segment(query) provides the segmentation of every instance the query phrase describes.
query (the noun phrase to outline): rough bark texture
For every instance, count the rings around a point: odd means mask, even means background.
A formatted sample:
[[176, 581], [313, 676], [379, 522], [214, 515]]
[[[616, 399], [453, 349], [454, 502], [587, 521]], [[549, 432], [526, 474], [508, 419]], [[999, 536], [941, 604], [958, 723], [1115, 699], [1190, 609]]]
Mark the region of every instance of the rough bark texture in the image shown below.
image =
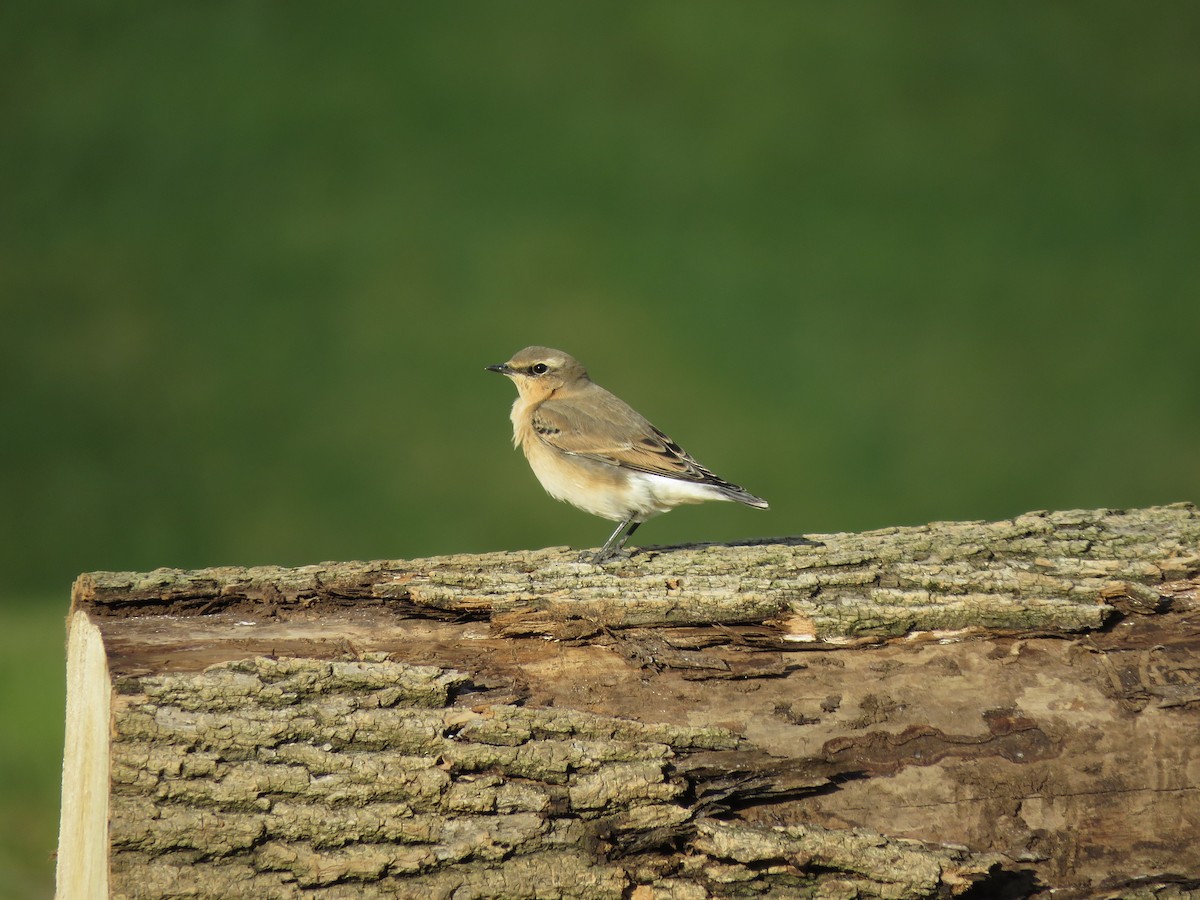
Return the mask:
[[1200, 513], [1180, 504], [1145, 510], [1036, 513], [997, 523], [952, 523], [737, 545], [647, 549], [598, 569], [568, 549], [324, 566], [85, 574], [76, 584], [74, 607], [102, 632], [112, 679], [108, 886], [116, 897], [829, 897], [1024, 896], [1055, 889], [1055, 896], [1185, 896], [1200, 886]]

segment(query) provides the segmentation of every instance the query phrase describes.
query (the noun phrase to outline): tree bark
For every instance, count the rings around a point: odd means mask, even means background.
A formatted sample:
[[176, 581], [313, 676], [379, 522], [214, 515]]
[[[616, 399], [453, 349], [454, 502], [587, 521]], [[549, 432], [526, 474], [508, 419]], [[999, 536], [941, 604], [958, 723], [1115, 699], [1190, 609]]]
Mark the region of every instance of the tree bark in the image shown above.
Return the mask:
[[1200, 887], [1200, 636], [1200, 513], [1188, 503], [1142, 510], [1033, 513], [998, 523], [967, 522], [717, 545], [643, 549], [598, 568], [565, 548], [421, 560], [81, 575], [73, 593], [59, 896], [170, 897], [881, 897], [988, 896], [1182, 896]]

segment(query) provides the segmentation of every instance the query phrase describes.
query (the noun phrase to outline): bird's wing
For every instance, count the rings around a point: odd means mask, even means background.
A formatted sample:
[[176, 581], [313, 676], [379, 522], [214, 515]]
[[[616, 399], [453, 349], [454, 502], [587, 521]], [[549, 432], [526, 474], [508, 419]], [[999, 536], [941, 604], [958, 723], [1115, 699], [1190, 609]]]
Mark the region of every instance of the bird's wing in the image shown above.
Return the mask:
[[599, 387], [581, 402], [564, 399], [548, 399], [533, 412], [532, 427], [543, 442], [563, 452], [612, 465], [671, 478], [713, 484], [726, 483], [702, 466], [668, 436], [618, 398]]

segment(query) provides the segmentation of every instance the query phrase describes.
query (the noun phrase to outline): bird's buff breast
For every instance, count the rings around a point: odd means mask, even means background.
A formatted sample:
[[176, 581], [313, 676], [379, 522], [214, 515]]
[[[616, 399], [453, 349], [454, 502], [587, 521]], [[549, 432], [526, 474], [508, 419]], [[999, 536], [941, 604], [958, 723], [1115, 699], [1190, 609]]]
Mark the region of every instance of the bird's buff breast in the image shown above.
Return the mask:
[[534, 435], [522, 443], [522, 448], [532, 470], [544, 489], [555, 499], [569, 503], [587, 512], [609, 520], [620, 521], [642, 506], [626, 473], [617, 467], [571, 456], [544, 444]]
[[570, 454], [553, 447], [541, 440], [529, 424], [531, 412], [519, 399], [513, 408], [514, 442], [521, 447], [532, 470], [544, 489], [554, 498], [571, 504], [591, 514], [613, 521], [621, 521], [632, 515], [641, 521], [680, 505], [725, 498], [706, 486], [639, 472]]

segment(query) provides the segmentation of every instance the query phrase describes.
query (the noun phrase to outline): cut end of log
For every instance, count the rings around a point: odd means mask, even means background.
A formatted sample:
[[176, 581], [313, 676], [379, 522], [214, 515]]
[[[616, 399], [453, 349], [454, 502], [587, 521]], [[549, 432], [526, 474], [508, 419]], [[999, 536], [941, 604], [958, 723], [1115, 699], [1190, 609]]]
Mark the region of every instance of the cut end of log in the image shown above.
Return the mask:
[[84, 611], [72, 613], [69, 623], [67, 659], [67, 698], [59, 844], [56, 867], [57, 899], [64, 900], [107, 897], [109, 850], [108, 844], [110, 704], [112, 690], [102, 633]]

